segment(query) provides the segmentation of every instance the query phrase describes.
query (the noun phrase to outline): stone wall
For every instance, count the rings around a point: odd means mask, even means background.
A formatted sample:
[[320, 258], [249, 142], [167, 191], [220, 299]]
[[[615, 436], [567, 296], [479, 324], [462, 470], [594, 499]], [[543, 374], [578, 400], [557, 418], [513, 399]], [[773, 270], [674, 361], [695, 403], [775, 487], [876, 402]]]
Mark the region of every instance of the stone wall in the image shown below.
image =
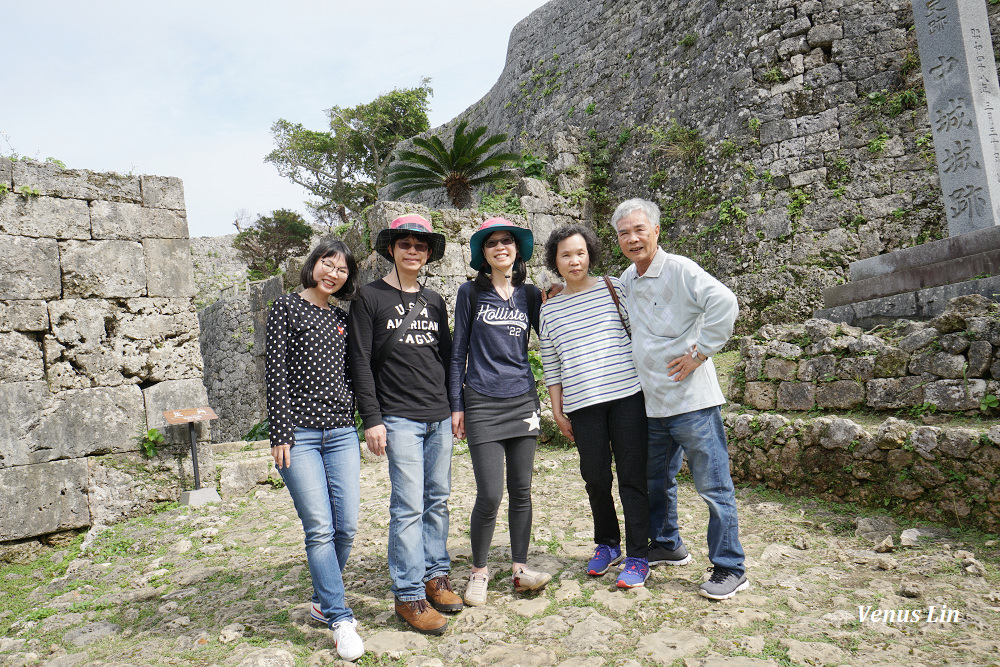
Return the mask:
[[218, 300], [222, 294], [233, 290], [233, 285], [244, 285], [247, 279], [247, 264], [240, 259], [238, 252], [232, 245], [237, 234], [231, 234], [215, 237], [196, 237], [191, 239], [191, 249], [194, 281], [197, 292], [195, 299], [196, 307], [200, 309]]
[[766, 325], [753, 336], [740, 339], [740, 357], [729, 392], [730, 399], [761, 410], [809, 411], [814, 409], [849, 410], [860, 408], [889, 411], [907, 410], [913, 413], [978, 411], [995, 403], [1000, 395], [1000, 306], [979, 295], [954, 298], [946, 312], [928, 323], [903, 321], [868, 331], [820, 319], [811, 319], [800, 325]]
[[[54, 164], [0, 159], [0, 543], [84, 526], [141, 511], [146, 504], [178, 497], [183, 484], [191, 482], [190, 464], [184, 456], [188, 431], [177, 427], [163, 428], [169, 442], [185, 443], [175, 448], [168, 446], [153, 460], [139, 459], [137, 437], [151, 427], [165, 427], [162, 410], [203, 406], [207, 401], [201, 381], [202, 361], [198, 346], [198, 323], [192, 303], [194, 289], [182, 185], [179, 179], [62, 169]], [[206, 450], [200, 459], [202, 480], [213, 480], [211, 452]]]
[[[665, 243], [672, 251], [692, 257], [734, 290], [740, 301], [739, 333], [751, 333], [763, 324], [805, 320], [822, 304], [823, 289], [846, 281], [850, 262], [942, 237], [945, 222], [909, 2], [902, 0], [749, 0], [743, 3], [675, 0], [552, 0], [525, 19], [512, 31], [504, 71], [488, 94], [459, 117], [509, 135], [521, 147], [548, 158], [552, 179], [575, 172], [562, 166], [556, 136], [576, 136], [589, 165], [591, 198], [602, 221], [616, 201], [636, 195], [658, 200], [665, 214], [661, 224]], [[1000, 5], [988, 5], [996, 51]], [[458, 118], [431, 133], [450, 134]], [[440, 192], [425, 201], [440, 202]]]
[[204, 380], [209, 402], [220, 418], [211, 423], [212, 441], [218, 443], [239, 440], [267, 414], [264, 370], [266, 343], [266, 319], [270, 304], [284, 292], [281, 275], [264, 281], [250, 283], [246, 291], [219, 300], [199, 312], [200, 348], [205, 367]]
[[731, 468], [734, 481], [744, 484], [762, 484], [792, 495], [811, 495], [826, 501], [857, 503], [881, 509], [892, 509], [904, 515], [976, 528], [991, 533], [1000, 532], [1000, 484], [995, 473], [1000, 465], [1000, 426], [994, 426], [985, 434], [973, 429], [919, 426], [891, 417], [871, 432], [849, 419], [824, 417], [792, 421], [779, 414], [727, 414], [725, 420], [729, 436]]

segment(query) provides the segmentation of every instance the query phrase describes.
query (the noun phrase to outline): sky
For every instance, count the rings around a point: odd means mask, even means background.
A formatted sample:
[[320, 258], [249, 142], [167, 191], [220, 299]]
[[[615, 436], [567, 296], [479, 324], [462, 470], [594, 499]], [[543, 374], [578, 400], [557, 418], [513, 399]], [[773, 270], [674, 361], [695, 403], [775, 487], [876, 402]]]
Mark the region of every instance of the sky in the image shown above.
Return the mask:
[[326, 108], [356, 106], [395, 88], [417, 87], [423, 77], [431, 77], [430, 121], [432, 128], [451, 120], [486, 94], [502, 73], [510, 30], [546, 0], [368, 0], [199, 1], [40, 0], [33, 2], [0, 0], [0, 37], [6, 57], [0, 71], [0, 154], [59, 159], [69, 168], [183, 178], [190, 236], [214, 236], [232, 233], [237, 211], [246, 210], [253, 218], [280, 208], [295, 210], [311, 221], [304, 203], [307, 192], [283, 178], [263, 158], [274, 147], [269, 127], [280, 117], [318, 131], [327, 129]]

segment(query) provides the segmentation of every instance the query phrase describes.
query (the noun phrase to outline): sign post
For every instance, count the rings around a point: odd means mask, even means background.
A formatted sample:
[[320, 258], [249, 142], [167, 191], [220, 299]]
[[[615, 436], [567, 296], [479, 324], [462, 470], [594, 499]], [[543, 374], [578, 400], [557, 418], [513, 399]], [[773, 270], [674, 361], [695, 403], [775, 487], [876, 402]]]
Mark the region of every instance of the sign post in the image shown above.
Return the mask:
[[219, 418], [211, 407], [202, 407], [193, 409], [169, 410], [162, 413], [168, 424], [172, 425], [187, 424], [190, 440], [195, 490], [182, 492], [180, 503], [186, 505], [199, 505], [211, 502], [222, 502], [215, 488], [201, 489], [195, 429], [195, 422], [212, 420]]

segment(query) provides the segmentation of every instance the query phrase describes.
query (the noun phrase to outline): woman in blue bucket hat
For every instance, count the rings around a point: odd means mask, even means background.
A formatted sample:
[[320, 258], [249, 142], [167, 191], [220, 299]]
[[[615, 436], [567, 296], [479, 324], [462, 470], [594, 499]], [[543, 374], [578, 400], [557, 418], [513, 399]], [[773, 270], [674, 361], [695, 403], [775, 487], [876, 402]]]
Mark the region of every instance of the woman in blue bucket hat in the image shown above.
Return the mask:
[[476, 278], [460, 286], [456, 300], [454, 337], [449, 386], [454, 437], [467, 438], [477, 485], [477, 495], [470, 522], [473, 564], [463, 599], [469, 607], [487, 603], [488, 555], [503, 492], [505, 463], [509, 503], [508, 518], [510, 533], [513, 587], [519, 592], [540, 590], [552, 579], [550, 574], [529, 569], [526, 564], [532, 523], [531, 478], [539, 424], [539, 404], [528, 356], [529, 328], [537, 330], [541, 296], [537, 287], [526, 284], [526, 262], [533, 253], [533, 232], [500, 217], [485, 221], [470, 239], [471, 266], [478, 271]]

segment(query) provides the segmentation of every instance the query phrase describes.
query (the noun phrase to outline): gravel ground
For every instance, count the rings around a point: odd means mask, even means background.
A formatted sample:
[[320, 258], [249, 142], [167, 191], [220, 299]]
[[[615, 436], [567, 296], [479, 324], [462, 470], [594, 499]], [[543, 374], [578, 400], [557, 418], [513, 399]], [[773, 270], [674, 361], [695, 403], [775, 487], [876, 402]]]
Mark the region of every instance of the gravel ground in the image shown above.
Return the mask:
[[[529, 565], [554, 573], [553, 582], [537, 596], [515, 594], [510, 583], [508, 534], [501, 520], [491, 555], [489, 604], [456, 613], [443, 637], [426, 637], [406, 630], [393, 616], [386, 561], [389, 484], [385, 461], [363, 462], [360, 529], [346, 575], [348, 595], [368, 650], [359, 665], [500, 665], [623, 666], [646, 665], [979, 665], [1000, 664], [1000, 549], [990, 536], [894, 521], [891, 517], [860, 515], [856, 509], [782, 498], [762, 489], [738, 488], [741, 529], [751, 587], [730, 600], [715, 603], [696, 594], [708, 566], [704, 536], [708, 511], [688, 481], [680, 489], [682, 532], [695, 560], [685, 567], [655, 569], [644, 589], [617, 590], [613, 573], [593, 579], [582, 572], [592, 550], [592, 524], [574, 450], [542, 449], [535, 460], [534, 535]], [[102, 529], [45, 552], [32, 563], [0, 568], [0, 665], [318, 665], [339, 663], [329, 631], [308, 620], [310, 585], [299, 524], [286, 489], [260, 486], [249, 497], [198, 508], [178, 507]], [[470, 565], [468, 526], [475, 490], [467, 448], [458, 446], [454, 458], [450, 540], [455, 588], [462, 591]]]

